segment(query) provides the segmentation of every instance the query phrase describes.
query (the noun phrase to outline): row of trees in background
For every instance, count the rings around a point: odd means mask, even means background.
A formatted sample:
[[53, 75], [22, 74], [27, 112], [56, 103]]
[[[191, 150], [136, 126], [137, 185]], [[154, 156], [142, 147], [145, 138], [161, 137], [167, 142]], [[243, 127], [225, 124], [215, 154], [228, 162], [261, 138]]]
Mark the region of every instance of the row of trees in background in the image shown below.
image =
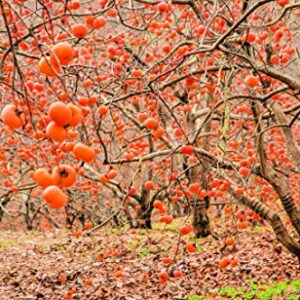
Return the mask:
[[[23, 214], [28, 228], [32, 229], [44, 220], [59, 228], [64, 221], [71, 225], [77, 220], [83, 223], [93, 222], [98, 229], [110, 222], [118, 226], [130, 223], [131, 227], [151, 228], [151, 217], [154, 212], [160, 216], [159, 221], [169, 224], [177, 216], [192, 214], [194, 231], [197, 237], [211, 234], [208, 208], [212, 205], [232, 216], [239, 230], [264, 220], [272, 227], [278, 240], [291, 252], [300, 257], [299, 176], [300, 161], [299, 148], [300, 81], [299, 64], [299, 29], [300, 2], [284, 0], [239, 1], [214, 1], [174, 0], [169, 2], [136, 0], [100, 1], [18, 0], [8, 1], [0, 0], [1, 21], [0, 44], [1, 154], [0, 218], [16, 221]], [[55, 208], [64, 208], [56, 213]]]

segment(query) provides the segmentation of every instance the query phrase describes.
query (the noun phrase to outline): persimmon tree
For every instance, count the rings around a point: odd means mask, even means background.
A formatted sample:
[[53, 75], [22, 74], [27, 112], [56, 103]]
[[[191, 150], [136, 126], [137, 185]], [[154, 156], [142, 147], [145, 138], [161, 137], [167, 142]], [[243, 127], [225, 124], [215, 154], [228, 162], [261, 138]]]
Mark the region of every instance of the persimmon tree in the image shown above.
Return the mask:
[[225, 208], [223, 214], [232, 215], [241, 230], [254, 223], [266, 221], [272, 227], [277, 238], [290, 252], [300, 257], [300, 214], [297, 208], [299, 204], [299, 99], [300, 87], [299, 64], [299, 2], [290, 0], [232, 1], [204, 1], [182, 0], [166, 1], [123, 0], [117, 1], [1, 0], [0, 4], [1, 16], [0, 62], [1, 122], [1, 178], [0, 219], [7, 215], [14, 218], [24, 214], [28, 229], [42, 217], [57, 227], [63, 222], [62, 213], [51, 217], [55, 210], [65, 211], [67, 223], [71, 226], [76, 219], [84, 223], [91, 219], [96, 225], [92, 231], [111, 222], [121, 225], [128, 222], [132, 227], [151, 228], [151, 216], [159, 213], [161, 222], [171, 223], [175, 214], [193, 214], [193, 228], [196, 236], [208, 236], [211, 232], [208, 210], [211, 203]]

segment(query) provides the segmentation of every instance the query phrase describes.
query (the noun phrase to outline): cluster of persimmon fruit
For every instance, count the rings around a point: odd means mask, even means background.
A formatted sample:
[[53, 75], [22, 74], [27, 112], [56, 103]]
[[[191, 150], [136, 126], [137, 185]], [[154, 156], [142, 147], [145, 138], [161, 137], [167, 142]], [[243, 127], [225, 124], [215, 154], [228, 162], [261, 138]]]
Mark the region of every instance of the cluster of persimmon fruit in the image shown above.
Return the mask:
[[[52, 208], [58, 209], [64, 207], [68, 202], [68, 195], [60, 188], [66, 188], [70, 187], [75, 183], [77, 175], [74, 167], [67, 164], [62, 164], [55, 167], [50, 174], [46, 168], [40, 168], [32, 172], [32, 178], [40, 187], [44, 189], [42, 194], [43, 198], [48, 204]], [[46, 131], [47, 137], [53, 141], [60, 144], [66, 140], [76, 138], [79, 134], [73, 129], [83, 121], [83, 115], [81, 108], [71, 103], [67, 104], [61, 101], [56, 101], [51, 104], [48, 109], [46, 119], [47, 124]], [[65, 42], [60, 42], [51, 48], [49, 57], [41, 57], [39, 64], [39, 71], [48, 76], [54, 76], [61, 66], [69, 64], [72, 60], [74, 56], [72, 46]], [[16, 105], [12, 104], [7, 104], [3, 109], [0, 116], [3, 123], [10, 128], [15, 130], [24, 126], [26, 122], [22, 112], [17, 109]], [[72, 141], [65, 144], [65, 152], [73, 152], [74, 158], [86, 163], [91, 162], [96, 157], [96, 152], [92, 147], [80, 142], [76, 143]]]

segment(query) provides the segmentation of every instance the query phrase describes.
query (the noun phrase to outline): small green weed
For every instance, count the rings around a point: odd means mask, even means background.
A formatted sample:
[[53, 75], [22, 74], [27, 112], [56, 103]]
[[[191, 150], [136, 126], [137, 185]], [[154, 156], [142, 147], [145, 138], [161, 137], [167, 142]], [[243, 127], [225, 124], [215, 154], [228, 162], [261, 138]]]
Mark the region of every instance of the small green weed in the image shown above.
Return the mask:
[[128, 247], [135, 247], [139, 244], [137, 242], [128, 242]]
[[48, 248], [47, 245], [43, 245], [43, 244], [39, 246], [39, 251], [43, 253], [44, 252], [46, 252]]
[[196, 245], [196, 248], [198, 253], [202, 253], [204, 251], [204, 247], [200, 245]]
[[60, 244], [55, 244], [54, 247], [55, 250], [58, 251], [62, 251], [64, 249], [64, 245]]
[[144, 257], [145, 257], [150, 254], [151, 251], [148, 249], [143, 249], [140, 251], [140, 255]]

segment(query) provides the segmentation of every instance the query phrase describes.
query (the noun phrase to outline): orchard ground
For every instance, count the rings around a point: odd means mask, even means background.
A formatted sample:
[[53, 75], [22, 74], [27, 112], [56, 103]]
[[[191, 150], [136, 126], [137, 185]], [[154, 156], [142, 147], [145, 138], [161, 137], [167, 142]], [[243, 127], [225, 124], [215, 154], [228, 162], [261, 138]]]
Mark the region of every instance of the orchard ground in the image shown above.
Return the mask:
[[[146, 299], [188, 299], [193, 300], [206, 299], [297, 299], [300, 295], [300, 273], [298, 260], [277, 243], [269, 226], [258, 225], [234, 232], [231, 226], [224, 226], [224, 221], [214, 221], [214, 235], [206, 238], [195, 239], [191, 234], [181, 237], [178, 248], [178, 228], [187, 220], [178, 218], [171, 225], [163, 226], [159, 223], [154, 223], [154, 230], [130, 230], [126, 228], [117, 229], [105, 227], [88, 236], [84, 232], [78, 237], [65, 230], [51, 230], [45, 233], [2, 230], [0, 234], [0, 300], [11, 299], [115, 299], [133, 300]], [[219, 264], [223, 257], [237, 258], [238, 262], [236, 266], [228, 266], [222, 269]], [[159, 277], [162, 272], [167, 272], [168, 278], [167, 283], [160, 283]], [[189, 253], [184, 247], [191, 242], [196, 248], [195, 253]], [[225, 236], [233, 236], [234, 245], [225, 246]], [[176, 271], [181, 271], [176, 279]]]

